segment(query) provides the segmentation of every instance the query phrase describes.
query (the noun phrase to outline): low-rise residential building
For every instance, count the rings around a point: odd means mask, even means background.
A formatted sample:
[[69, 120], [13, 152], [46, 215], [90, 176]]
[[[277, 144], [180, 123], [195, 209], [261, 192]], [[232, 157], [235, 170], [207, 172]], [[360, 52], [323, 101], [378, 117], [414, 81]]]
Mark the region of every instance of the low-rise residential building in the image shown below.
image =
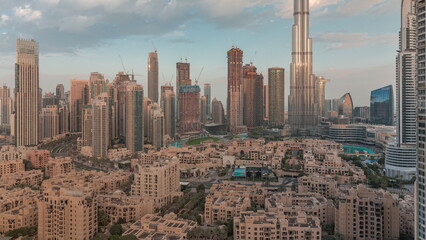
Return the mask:
[[150, 165], [143, 165], [137, 164], [134, 177], [134, 181], [131, 188], [132, 190], [132, 195], [134, 195], [153, 200], [156, 208], [160, 208], [172, 202], [173, 198], [181, 195], [179, 163], [176, 158], [168, 160], [163, 160], [157, 161]]
[[1, 213], [14, 209], [18, 208], [22, 206], [36, 205], [37, 201], [37, 199], [40, 195], [40, 193], [27, 187], [25, 188], [16, 188], [9, 190], [4, 189], [6, 188], [0, 188], [0, 213]]
[[308, 175], [310, 176], [305, 176], [298, 178], [298, 183], [297, 188], [299, 193], [318, 193], [322, 195], [323, 197], [327, 198], [331, 198], [335, 196], [337, 188], [337, 181], [330, 175]]
[[255, 212], [250, 211], [241, 213], [239, 217], [234, 217], [234, 240], [276, 239], [285, 240], [293, 239], [314, 240], [321, 239], [321, 225], [320, 220], [316, 217], [309, 217], [302, 213], [293, 217], [286, 216], [275, 212], [266, 212], [262, 210]]
[[98, 197], [99, 209], [105, 212], [109, 217], [110, 223], [115, 223], [121, 220], [125, 222], [133, 222], [141, 219], [144, 215], [154, 213], [154, 204], [152, 200], [145, 200], [137, 196], [127, 196], [122, 193], [116, 193], [112, 195], [99, 195]]
[[187, 235], [189, 231], [193, 229], [197, 226], [196, 222], [188, 220], [180, 219], [173, 213], [169, 213], [163, 217], [156, 215], [152, 214], [148, 214], [143, 217], [132, 225], [123, 235], [132, 235], [136, 236], [140, 240], [183, 240], [187, 239]]
[[70, 173], [75, 171], [73, 162], [71, 158], [70, 157], [66, 157], [64, 158], [49, 158], [49, 160], [45, 168], [45, 175], [48, 177], [53, 177], [64, 174]]
[[0, 213], [0, 233], [4, 233], [21, 228], [28, 227], [36, 227], [38, 223], [38, 214], [36, 205], [24, 205], [5, 212]]
[[369, 239], [386, 240], [399, 239], [400, 218], [398, 205], [398, 201], [390, 194], [382, 190], [376, 190], [370, 189], [362, 185], [357, 186], [349, 189], [341, 189], [336, 202], [335, 232], [343, 235], [344, 239]]
[[97, 232], [98, 226], [98, 221], [97, 217], [98, 209], [98, 204], [96, 195], [92, 183], [81, 183], [80, 181], [68, 178], [63, 181], [58, 181], [54, 178], [43, 182], [42, 195], [38, 202], [38, 240], [64, 239], [75, 240], [89, 240], [93, 238]]
[[275, 193], [273, 194], [265, 200], [265, 209], [269, 212], [281, 213], [285, 216], [293, 217], [303, 212], [310, 217], [317, 217], [321, 222], [321, 224], [328, 225], [334, 224], [335, 207], [332, 201], [327, 199], [319, 194], [311, 193], [279, 192], [281, 193]]
[[32, 167], [37, 168], [41, 168], [45, 167], [48, 162], [50, 158], [50, 151], [46, 150], [34, 150], [26, 152], [26, 156], [27, 160], [32, 164]]
[[29, 170], [31, 171], [27, 171], [21, 172], [11, 175], [2, 176], [0, 179], [0, 188], [11, 188], [17, 186], [34, 186], [39, 185], [42, 183], [44, 176], [42, 170]]
[[230, 182], [224, 182], [220, 184], [213, 184], [206, 198], [204, 213], [204, 221], [209, 224], [213, 224], [219, 222], [227, 222], [236, 216], [239, 216], [241, 212], [245, 211], [254, 204], [257, 205], [263, 205], [268, 194], [268, 190], [262, 187], [260, 183], [256, 184], [238, 184]]

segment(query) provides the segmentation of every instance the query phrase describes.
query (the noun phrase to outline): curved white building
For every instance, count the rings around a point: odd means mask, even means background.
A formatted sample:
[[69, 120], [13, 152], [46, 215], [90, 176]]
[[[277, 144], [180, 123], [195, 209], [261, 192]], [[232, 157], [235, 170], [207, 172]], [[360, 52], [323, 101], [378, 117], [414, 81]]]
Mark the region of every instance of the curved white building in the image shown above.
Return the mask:
[[416, 121], [417, 108], [416, 87], [417, 55], [416, 51], [417, 43], [417, 32], [416, 1], [412, 0], [403, 0], [401, 7], [400, 49], [398, 51], [396, 62], [396, 106], [397, 116], [396, 120], [397, 128], [397, 137], [395, 142], [387, 146], [385, 164], [386, 175], [390, 177], [396, 177], [406, 179], [410, 179], [415, 175], [417, 158], [416, 149], [417, 128]]

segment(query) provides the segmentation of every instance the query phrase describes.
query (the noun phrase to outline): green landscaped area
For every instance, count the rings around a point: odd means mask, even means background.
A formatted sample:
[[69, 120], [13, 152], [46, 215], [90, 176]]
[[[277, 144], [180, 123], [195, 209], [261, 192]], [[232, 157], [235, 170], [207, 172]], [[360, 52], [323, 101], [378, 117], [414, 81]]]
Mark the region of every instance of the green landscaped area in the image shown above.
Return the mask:
[[220, 140], [220, 138], [214, 137], [203, 137], [199, 138], [191, 139], [185, 144], [190, 145], [197, 145], [202, 143], [203, 142], [211, 140], [215, 142]]

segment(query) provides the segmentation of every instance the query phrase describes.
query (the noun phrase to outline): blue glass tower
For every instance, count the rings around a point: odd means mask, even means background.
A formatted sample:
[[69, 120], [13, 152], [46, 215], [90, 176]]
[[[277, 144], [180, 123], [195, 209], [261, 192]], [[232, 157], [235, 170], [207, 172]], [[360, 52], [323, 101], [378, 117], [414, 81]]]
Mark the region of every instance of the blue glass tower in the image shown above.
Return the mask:
[[392, 84], [388, 86], [371, 91], [370, 106], [370, 115], [371, 123], [376, 124], [393, 125], [394, 111], [394, 97]]

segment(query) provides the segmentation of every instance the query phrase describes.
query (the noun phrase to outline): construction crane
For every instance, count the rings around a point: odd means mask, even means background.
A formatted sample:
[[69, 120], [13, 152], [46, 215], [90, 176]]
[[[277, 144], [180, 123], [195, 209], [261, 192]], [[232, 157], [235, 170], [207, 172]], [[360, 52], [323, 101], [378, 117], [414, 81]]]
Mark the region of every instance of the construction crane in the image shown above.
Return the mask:
[[195, 83], [196, 81], [196, 85], [198, 85], [198, 83], [204, 68], [204, 66], [203, 66], [198, 76], [198, 78], [197, 76]]
[[124, 63], [122, 59], [121, 55], [119, 55], [120, 60], [125, 74], [129, 74], [128, 73], [125, 68]]

